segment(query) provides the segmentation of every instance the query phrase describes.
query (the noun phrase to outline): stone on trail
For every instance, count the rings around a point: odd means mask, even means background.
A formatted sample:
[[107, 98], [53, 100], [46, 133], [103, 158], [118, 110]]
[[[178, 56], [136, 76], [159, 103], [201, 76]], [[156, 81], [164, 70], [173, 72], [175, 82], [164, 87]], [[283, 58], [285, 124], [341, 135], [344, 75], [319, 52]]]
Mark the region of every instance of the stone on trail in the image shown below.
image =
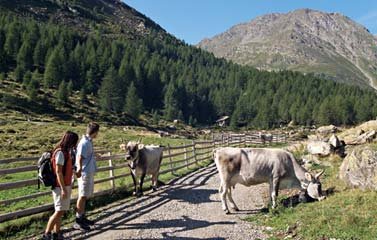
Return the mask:
[[347, 183], [348, 186], [362, 189], [366, 189], [377, 190], [377, 151], [369, 146], [356, 146], [353, 150], [344, 160], [340, 168], [339, 175], [340, 179]]

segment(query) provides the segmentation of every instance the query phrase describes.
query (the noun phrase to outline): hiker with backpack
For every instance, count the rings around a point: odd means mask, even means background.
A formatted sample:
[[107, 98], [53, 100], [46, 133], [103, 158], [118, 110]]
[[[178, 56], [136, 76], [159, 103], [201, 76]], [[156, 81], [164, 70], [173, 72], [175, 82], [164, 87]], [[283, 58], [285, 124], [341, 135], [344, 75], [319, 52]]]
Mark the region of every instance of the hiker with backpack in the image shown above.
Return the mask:
[[78, 197], [76, 207], [76, 223], [73, 227], [83, 230], [90, 230], [90, 226], [95, 224], [94, 222], [86, 218], [85, 213], [85, 206], [87, 201], [92, 195], [94, 191], [94, 175], [97, 169], [95, 155], [92, 141], [97, 137], [99, 130], [99, 125], [93, 122], [88, 124], [86, 132], [86, 135], [83, 136], [79, 143], [77, 148], [76, 159], [76, 175], [78, 179]]
[[[49, 175], [47, 169], [47, 164], [43, 164], [43, 173], [41, 177], [41, 181], [44, 181], [45, 185], [52, 187], [52, 191], [54, 203], [55, 211], [49, 219], [44, 233], [41, 239], [45, 240], [56, 239], [62, 239], [60, 231], [61, 223], [61, 219], [65, 212], [69, 210], [71, 197], [73, 171], [74, 163], [72, 152], [76, 148], [78, 141], [78, 135], [68, 130], [63, 136], [52, 152], [50, 160], [51, 166]], [[46, 160], [49, 158], [43, 158]]]

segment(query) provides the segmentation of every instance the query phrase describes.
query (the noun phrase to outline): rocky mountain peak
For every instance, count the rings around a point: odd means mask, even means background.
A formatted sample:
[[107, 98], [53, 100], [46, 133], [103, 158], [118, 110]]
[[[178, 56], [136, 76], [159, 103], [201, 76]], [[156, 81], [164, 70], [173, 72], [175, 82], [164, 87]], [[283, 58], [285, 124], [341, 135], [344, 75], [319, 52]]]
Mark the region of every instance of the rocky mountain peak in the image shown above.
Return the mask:
[[364, 86], [371, 86], [377, 89], [377, 38], [370, 33], [366, 28], [340, 13], [330, 13], [309, 9], [299, 9], [286, 13], [272, 13], [260, 16], [248, 22], [236, 25], [223, 33], [201, 41], [198, 46], [213, 53], [219, 57], [223, 57], [238, 63], [250, 65], [263, 69], [272, 70], [290, 69], [305, 72], [312, 72], [333, 80]]

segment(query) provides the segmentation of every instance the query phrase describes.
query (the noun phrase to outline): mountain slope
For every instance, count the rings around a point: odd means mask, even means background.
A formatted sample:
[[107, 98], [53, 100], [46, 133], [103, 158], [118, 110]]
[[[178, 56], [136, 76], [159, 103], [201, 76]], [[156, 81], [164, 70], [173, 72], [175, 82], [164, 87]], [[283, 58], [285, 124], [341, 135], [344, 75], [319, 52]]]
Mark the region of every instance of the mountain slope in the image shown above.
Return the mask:
[[95, 30], [97, 32], [103, 34], [120, 34], [128, 38], [132, 39], [136, 37], [141, 37], [153, 33], [157, 33], [161, 35], [167, 35], [164, 29], [147, 17], [119, 0], [11, 0], [0, 0], [0, 11], [11, 12], [23, 17], [31, 17], [40, 21], [50, 22], [58, 24], [63, 24], [81, 31], [87, 32]]
[[223, 57], [238, 63], [254, 66], [261, 69], [272, 70], [288, 69], [301, 71], [307, 73], [312, 72], [342, 82], [354, 84], [361, 86], [371, 86], [377, 89], [377, 39], [364, 27], [354, 22], [349, 18], [338, 13], [328, 13], [307, 9], [300, 9], [286, 14], [269, 14], [258, 17], [247, 23], [236, 25], [225, 32], [210, 39], [205, 39], [198, 44], [199, 47], [213, 53], [218, 57]]
[[[162, 118], [169, 121], [179, 119], [191, 125], [211, 125], [219, 116], [230, 115], [232, 127], [271, 128], [292, 120], [299, 124], [350, 124], [369, 120], [377, 115], [377, 102], [376, 93], [369, 90], [321, 79], [310, 74], [306, 75], [290, 71], [275, 72], [261, 71], [251, 67], [234, 64], [176, 39], [150, 20], [124, 4], [113, 0], [80, 0], [62, 1], [44, 0], [8, 1], [0, 0], [0, 111], [1, 115], [19, 113], [43, 119], [47, 114], [49, 118], [85, 120], [89, 118], [114, 123], [127, 123], [130, 115], [136, 120], [141, 112], [153, 115], [153, 122], [158, 122]], [[139, 31], [140, 21], [146, 26], [145, 31]], [[136, 110], [132, 106], [133, 101], [139, 106]]]

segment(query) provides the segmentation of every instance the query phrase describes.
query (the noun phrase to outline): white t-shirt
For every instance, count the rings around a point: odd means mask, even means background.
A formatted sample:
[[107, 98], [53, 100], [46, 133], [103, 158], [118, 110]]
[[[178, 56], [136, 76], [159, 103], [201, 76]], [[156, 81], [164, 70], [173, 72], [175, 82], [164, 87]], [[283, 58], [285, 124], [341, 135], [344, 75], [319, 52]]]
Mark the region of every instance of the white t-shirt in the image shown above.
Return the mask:
[[57, 165], [59, 165], [64, 166], [64, 162], [65, 158], [64, 160], [64, 155], [62, 151], [57, 151], [55, 155], [55, 160]]

